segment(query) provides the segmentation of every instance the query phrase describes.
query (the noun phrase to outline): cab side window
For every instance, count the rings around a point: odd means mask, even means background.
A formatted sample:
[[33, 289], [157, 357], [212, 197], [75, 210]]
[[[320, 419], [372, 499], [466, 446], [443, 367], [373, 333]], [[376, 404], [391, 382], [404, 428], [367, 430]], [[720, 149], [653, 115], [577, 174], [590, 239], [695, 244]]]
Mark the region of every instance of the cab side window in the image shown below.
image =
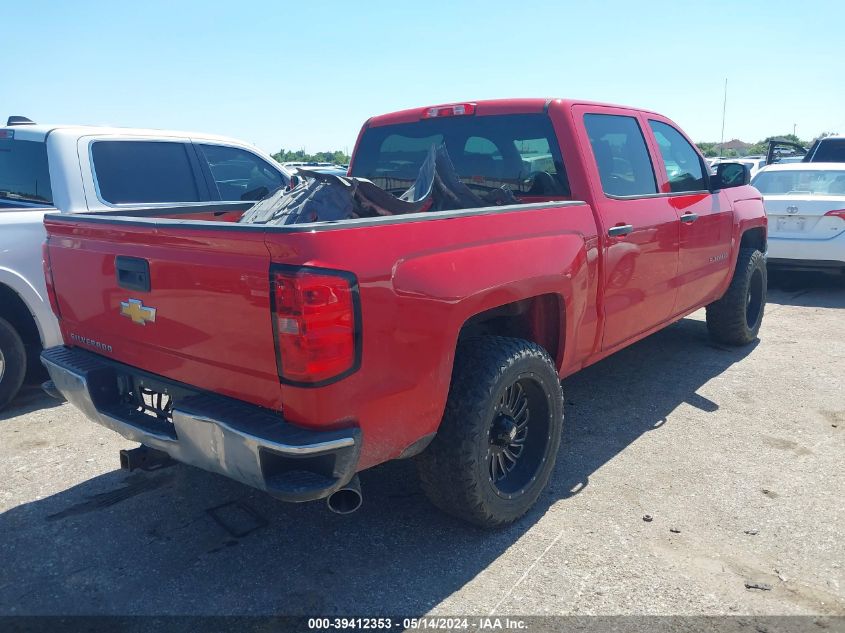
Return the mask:
[[671, 126], [662, 122], [650, 120], [649, 124], [655, 136], [667, 174], [671, 193], [702, 191], [707, 189], [702, 163], [698, 153], [679, 131]]
[[658, 193], [654, 171], [640, 126], [634, 117], [620, 115], [586, 114], [584, 120], [604, 192], [608, 195], [624, 197], [648, 195]]
[[176, 203], [201, 201], [202, 197], [197, 185], [189, 154], [190, 148], [183, 142], [131, 141], [95, 141], [90, 147], [96, 186], [103, 201], [110, 204]]
[[279, 171], [255, 154], [239, 148], [207, 144], [198, 144], [201, 154], [208, 166], [221, 201], [258, 200], [286, 184]]

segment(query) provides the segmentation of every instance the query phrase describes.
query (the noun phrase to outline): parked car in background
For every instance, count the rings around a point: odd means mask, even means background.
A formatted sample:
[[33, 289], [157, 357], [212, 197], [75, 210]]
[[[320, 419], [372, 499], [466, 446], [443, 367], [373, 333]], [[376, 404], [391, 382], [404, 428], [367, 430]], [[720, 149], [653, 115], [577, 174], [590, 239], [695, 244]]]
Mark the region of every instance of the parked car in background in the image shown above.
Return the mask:
[[281, 164], [289, 177], [289, 188], [293, 188], [299, 183], [302, 176], [299, 172], [304, 169], [307, 172], [313, 172], [337, 176], [346, 176], [348, 169], [348, 165], [320, 162], [286, 162]]
[[813, 163], [817, 162], [828, 163], [845, 163], [845, 136], [829, 136], [815, 140], [809, 149], [798, 143], [782, 140], [774, 140], [769, 142], [767, 160], [769, 164], [788, 162], [804, 162]]
[[807, 154], [807, 149], [803, 144], [783, 139], [773, 139], [768, 142], [768, 146], [766, 158], [767, 165], [770, 165], [785, 162], [798, 162], [803, 161]]
[[711, 164], [711, 173], [715, 173], [715, 169], [718, 164], [727, 162], [744, 164], [748, 168], [751, 179], [766, 165], [766, 159], [762, 157], [739, 157], [737, 158], [716, 158]]
[[6, 126], [0, 128], [0, 409], [18, 392], [29, 365], [36, 366], [41, 347], [50, 347], [62, 341], [58, 325], [49, 306], [42, 267], [43, 217], [46, 212], [76, 213], [81, 212], [113, 213], [129, 206], [146, 208], [172, 218], [185, 208], [195, 212], [209, 209], [207, 218], [226, 219], [230, 210], [242, 210], [270, 191], [287, 184], [289, 177], [277, 162], [254, 147], [234, 139], [204, 134], [126, 128], [38, 125], [23, 117], [11, 117]]
[[845, 163], [845, 136], [829, 136], [815, 141], [808, 151], [804, 162], [828, 162]]
[[289, 170], [294, 170], [297, 168], [305, 168], [314, 170], [320, 168], [340, 168], [347, 169], [349, 165], [345, 165], [328, 162], [287, 161], [282, 163], [283, 167]]
[[802, 162], [787, 164], [780, 163], [766, 167], [751, 182], [763, 194], [769, 221], [768, 263], [770, 267], [820, 270], [837, 273], [845, 271], [845, 163], [810, 163]]
[[[438, 508], [486, 528], [513, 522], [532, 506], [544, 489], [557, 459], [563, 420], [561, 379], [706, 306], [706, 325], [715, 340], [735, 346], [755, 340], [763, 317], [766, 294], [766, 218], [761, 198], [742, 166], [725, 163], [711, 178], [697, 149], [671, 120], [652, 112], [580, 101], [540, 99], [506, 99], [411, 109], [370, 118], [359, 135], [347, 179], [336, 179], [344, 191], [371, 184], [385, 204], [350, 209], [329, 221], [284, 225], [261, 219], [232, 226], [204, 216], [178, 221], [127, 208], [106, 217], [83, 214], [47, 217], [46, 272], [66, 343], [41, 354], [57, 389], [94, 421], [146, 446], [123, 453], [124, 466], [170, 457], [235, 479], [291, 502], [327, 498], [335, 512], [353, 512], [362, 500], [356, 473], [388, 460], [415, 457], [424, 491]], [[397, 199], [419, 185], [437, 152], [464, 193], [414, 201]], [[454, 194], [435, 169], [427, 187]], [[453, 206], [477, 194], [479, 205]], [[526, 163], [542, 169], [527, 174]]]
[[290, 175], [294, 175], [300, 169], [304, 169], [310, 171], [335, 175], [345, 175], [348, 170], [348, 165], [337, 164], [326, 162], [293, 162], [290, 161], [282, 163], [282, 168]]

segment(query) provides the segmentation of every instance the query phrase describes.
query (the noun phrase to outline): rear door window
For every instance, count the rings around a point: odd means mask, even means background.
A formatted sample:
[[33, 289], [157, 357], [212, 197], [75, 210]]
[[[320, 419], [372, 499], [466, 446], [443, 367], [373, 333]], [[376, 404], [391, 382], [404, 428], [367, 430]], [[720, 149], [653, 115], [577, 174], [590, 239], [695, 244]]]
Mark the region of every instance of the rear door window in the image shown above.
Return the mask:
[[444, 144], [461, 181], [468, 186], [480, 192], [506, 186], [516, 195], [558, 198], [570, 196], [570, 192], [556, 136], [548, 116], [543, 114], [505, 115], [440, 117], [408, 123], [368, 128], [365, 132], [358, 147], [350, 175], [369, 179], [379, 186], [398, 195], [412, 185], [431, 147]]
[[100, 196], [104, 202], [112, 204], [149, 203], [178, 203], [203, 201], [197, 182], [197, 175], [191, 160], [192, 147], [188, 143], [163, 141], [96, 141], [90, 146], [96, 185]]
[[6, 139], [0, 139], [0, 208], [12, 206], [51, 206], [53, 202], [47, 156], [46, 144], [41, 142]]
[[671, 192], [687, 192], [702, 191], [707, 188], [705, 180], [704, 170], [699, 155], [689, 142], [673, 127], [665, 123], [649, 119], [649, 124], [655, 136], [664, 163]]
[[257, 200], [286, 184], [280, 172], [258, 156], [248, 151], [239, 148], [207, 144], [196, 144], [208, 167], [220, 199], [224, 201]]
[[658, 193], [654, 171], [639, 123], [634, 117], [621, 115], [585, 114], [584, 120], [604, 192], [608, 195], [625, 197], [646, 195]]

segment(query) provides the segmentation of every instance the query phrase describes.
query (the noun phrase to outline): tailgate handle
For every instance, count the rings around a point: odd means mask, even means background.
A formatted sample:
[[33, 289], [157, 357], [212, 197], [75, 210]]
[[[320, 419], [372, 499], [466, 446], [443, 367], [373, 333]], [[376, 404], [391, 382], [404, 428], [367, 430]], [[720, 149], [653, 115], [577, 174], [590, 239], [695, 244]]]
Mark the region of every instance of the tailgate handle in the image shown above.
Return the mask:
[[115, 259], [116, 280], [119, 287], [129, 290], [136, 290], [146, 292], [151, 291], [150, 280], [149, 263], [146, 259], [124, 256], [117, 256]]

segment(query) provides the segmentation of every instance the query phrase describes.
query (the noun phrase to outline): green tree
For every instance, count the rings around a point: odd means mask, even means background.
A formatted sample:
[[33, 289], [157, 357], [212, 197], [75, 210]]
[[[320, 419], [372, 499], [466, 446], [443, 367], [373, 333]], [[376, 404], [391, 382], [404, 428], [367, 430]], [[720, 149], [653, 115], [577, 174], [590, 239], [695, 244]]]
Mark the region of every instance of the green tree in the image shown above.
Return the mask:
[[319, 152], [312, 154], [305, 153], [304, 150], [287, 150], [283, 148], [271, 156], [279, 163], [290, 162], [326, 162], [338, 164], [348, 164], [351, 157], [341, 150]]
[[714, 157], [718, 156], [718, 143], [700, 142], [696, 144], [699, 149], [705, 157]]
[[720, 147], [720, 143], [710, 142], [700, 142], [696, 144], [704, 156], [709, 158], [722, 156], [723, 157], [736, 157], [739, 155], [735, 149], [725, 149]]

